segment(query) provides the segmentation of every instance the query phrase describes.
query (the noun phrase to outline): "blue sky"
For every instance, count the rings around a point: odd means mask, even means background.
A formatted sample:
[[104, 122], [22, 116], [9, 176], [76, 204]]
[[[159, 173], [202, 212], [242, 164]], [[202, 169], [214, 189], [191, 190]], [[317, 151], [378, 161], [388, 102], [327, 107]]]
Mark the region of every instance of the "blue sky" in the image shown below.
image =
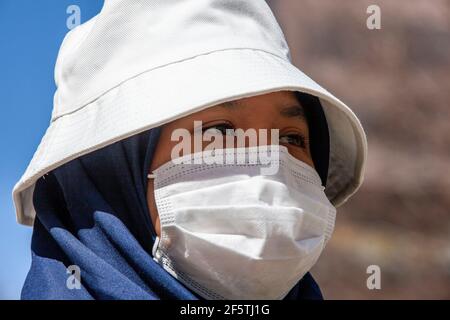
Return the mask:
[[19, 299], [20, 291], [31, 262], [30, 253], [31, 228], [17, 225], [11, 195], [12, 188], [25, 170], [50, 121], [55, 86], [53, 75], [54, 66], [60, 44], [68, 30], [66, 22], [71, 15], [65, 12], [70, 5], [78, 5], [81, 11], [81, 22], [84, 22], [100, 11], [103, 4], [103, 0], [0, 0], [0, 100], [1, 120], [0, 131], [1, 135], [0, 148], [3, 152], [0, 157], [0, 286], [0, 299]]

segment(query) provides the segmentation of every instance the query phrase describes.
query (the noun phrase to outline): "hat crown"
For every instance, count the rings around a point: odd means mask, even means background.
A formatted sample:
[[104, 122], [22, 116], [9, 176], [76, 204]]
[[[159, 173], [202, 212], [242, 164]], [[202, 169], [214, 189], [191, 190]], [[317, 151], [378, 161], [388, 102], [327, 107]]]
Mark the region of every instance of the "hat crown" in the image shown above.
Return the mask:
[[262, 50], [290, 61], [289, 49], [282, 31], [271, 10], [265, 0], [106, 0], [99, 15], [70, 31], [66, 36], [59, 52], [55, 70], [55, 78], [57, 89], [54, 98], [54, 106], [52, 120], [77, 110], [97, 99], [106, 92], [127, 80], [147, 71], [215, 51], [231, 49], [249, 49]]

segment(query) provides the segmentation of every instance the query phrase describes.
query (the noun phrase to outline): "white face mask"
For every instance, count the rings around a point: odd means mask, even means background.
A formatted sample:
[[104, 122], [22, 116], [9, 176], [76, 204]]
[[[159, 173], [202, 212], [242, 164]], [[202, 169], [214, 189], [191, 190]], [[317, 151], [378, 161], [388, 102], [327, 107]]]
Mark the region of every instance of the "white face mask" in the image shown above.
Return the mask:
[[[290, 155], [285, 147], [279, 145], [279, 171], [273, 175], [261, 175], [262, 164], [248, 161], [244, 164], [176, 164], [169, 162], [156, 169], [149, 178], [154, 178], [156, 203], [161, 223], [161, 239], [157, 238], [153, 248], [154, 259], [167, 271], [190, 289], [206, 299], [283, 299], [316, 262], [333, 230], [336, 211], [325, 195], [319, 176], [313, 168]], [[258, 147], [219, 150], [215, 152], [231, 151], [247, 154], [255, 151]], [[205, 160], [205, 152], [176, 159], [177, 161], [191, 159], [201, 154]]]

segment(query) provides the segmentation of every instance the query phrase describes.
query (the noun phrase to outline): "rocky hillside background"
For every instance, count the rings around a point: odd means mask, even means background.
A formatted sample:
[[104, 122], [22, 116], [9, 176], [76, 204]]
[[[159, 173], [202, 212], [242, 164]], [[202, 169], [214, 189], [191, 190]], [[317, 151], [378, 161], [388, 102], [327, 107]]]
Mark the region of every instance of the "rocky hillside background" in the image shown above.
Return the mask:
[[[353, 199], [338, 210], [335, 233], [319, 262], [312, 271], [328, 299], [450, 298], [450, 1], [446, 0], [386, 0], [382, 1], [340, 0], [272, 0], [270, 3], [287, 37], [295, 64], [353, 108], [365, 127], [369, 144], [369, 158], [364, 186]], [[376, 3], [381, 9], [381, 30], [370, 30], [366, 27], [367, 7]], [[369, 265], [378, 265], [381, 270], [381, 290], [369, 290], [366, 285], [367, 275], [366, 270]]]

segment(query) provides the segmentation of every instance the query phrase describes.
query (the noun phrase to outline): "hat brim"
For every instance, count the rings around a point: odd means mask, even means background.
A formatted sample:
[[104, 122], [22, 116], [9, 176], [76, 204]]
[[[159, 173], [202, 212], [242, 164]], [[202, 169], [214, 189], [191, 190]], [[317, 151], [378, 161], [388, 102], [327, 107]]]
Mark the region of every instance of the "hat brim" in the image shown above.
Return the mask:
[[264, 51], [252, 49], [228, 49], [211, 52], [149, 70], [123, 82], [81, 108], [53, 119], [24, 174], [12, 190], [18, 223], [32, 225], [35, 214], [33, 202], [33, 194], [35, 183], [44, 174], [73, 159], [130, 136], [226, 101], [282, 90], [299, 91], [311, 94], [320, 98], [326, 115], [330, 134], [330, 165], [326, 193], [331, 202], [337, 207], [347, 200], [359, 187], [363, 179], [364, 166], [367, 155], [367, 144], [365, 134], [357, 117], [347, 106], [287, 61], [273, 54]]

